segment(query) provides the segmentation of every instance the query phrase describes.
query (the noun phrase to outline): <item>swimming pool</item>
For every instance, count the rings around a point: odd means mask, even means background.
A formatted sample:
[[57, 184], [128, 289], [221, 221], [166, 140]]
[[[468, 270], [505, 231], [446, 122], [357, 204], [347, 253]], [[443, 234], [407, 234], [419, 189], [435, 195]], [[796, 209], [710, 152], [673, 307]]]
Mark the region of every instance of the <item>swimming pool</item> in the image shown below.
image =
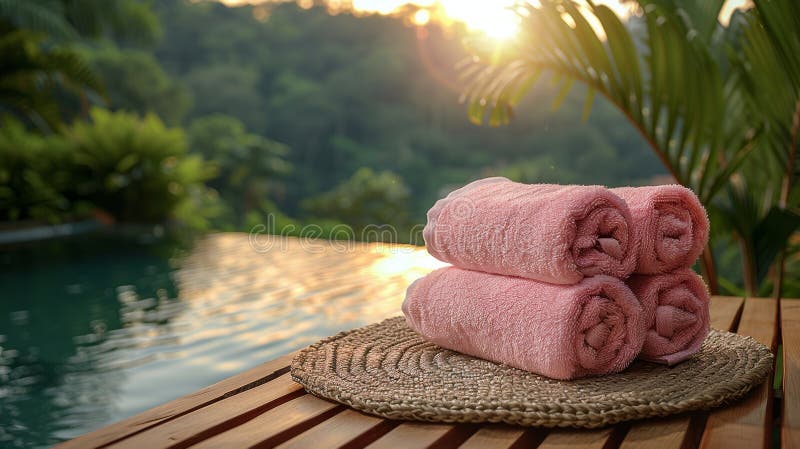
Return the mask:
[[34, 447], [49, 446], [168, 401], [337, 332], [399, 314], [405, 288], [412, 281], [442, 264], [426, 254], [422, 247], [325, 241], [223, 233], [209, 235], [188, 244], [164, 239], [155, 242], [96, 235], [36, 244], [0, 252], [0, 447]]

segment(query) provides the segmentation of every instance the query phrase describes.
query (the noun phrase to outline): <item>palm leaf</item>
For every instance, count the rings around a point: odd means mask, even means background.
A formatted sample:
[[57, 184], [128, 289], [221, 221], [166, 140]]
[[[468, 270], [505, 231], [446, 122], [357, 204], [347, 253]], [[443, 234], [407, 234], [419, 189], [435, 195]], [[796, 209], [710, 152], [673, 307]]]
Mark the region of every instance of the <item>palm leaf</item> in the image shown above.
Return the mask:
[[77, 37], [77, 31], [65, 20], [63, 3], [56, 0], [0, 0], [0, 19], [9, 23], [16, 27], [50, 35], [58, 39], [73, 39]]
[[28, 31], [17, 30], [0, 36], [0, 108], [26, 118], [42, 129], [51, 130], [60, 122], [61, 113], [57, 99], [54, 94], [56, 89], [65, 89], [72, 92], [101, 91], [100, 83], [83, 59], [75, 51], [65, 48], [52, 48], [45, 51], [40, 45], [41, 36]]
[[[467, 82], [465, 99], [472, 122], [487, 120], [493, 125], [507, 122], [515, 104], [508, 99], [520, 97], [520, 80], [528, 80], [526, 73], [538, 75], [542, 71], [550, 72], [561, 79], [559, 91], [554, 104], [558, 106], [571, 87], [571, 79], [587, 84], [589, 95], [600, 93], [622, 111], [647, 141], [677, 181], [694, 189], [704, 201], [710, 200], [749, 153], [753, 133], [746, 127], [737, 127], [735, 136], [725, 135], [722, 118], [729, 110], [742, 109], [739, 103], [728, 104], [726, 80], [722, 77], [719, 64], [707, 45], [718, 26], [716, 18], [722, 2], [718, 0], [699, 6], [689, 1], [671, 2], [664, 0], [642, 1], [643, 17], [645, 32], [637, 36], [606, 6], [590, 3], [582, 7], [572, 0], [545, 0], [538, 6], [527, 5], [520, 16], [523, 32], [511, 50], [503, 54], [484, 54], [461, 71]], [[602, 33], [598, 34], [587, 18], [590, 14], [602, 26]]]
[[767, 162], [772, 173], [778, 172], [779, 176], [771, 178], [777, 182], [781, 182], [781, 191], [778, 200], [782, 207], [787, 207], [790, 193], [797, 181], [799, 164], [798, 140], [800, 117], [800, 35], [800, 3], [790, 0], [755, 1], [756, 8], [742, 15], [742, 32], [743, 38], [742, 55], [736, 62], [748, 106], [758, 114], [752, 120], [758, 120], [765, 128], [764, 138], [760, 142], [772, 160]]

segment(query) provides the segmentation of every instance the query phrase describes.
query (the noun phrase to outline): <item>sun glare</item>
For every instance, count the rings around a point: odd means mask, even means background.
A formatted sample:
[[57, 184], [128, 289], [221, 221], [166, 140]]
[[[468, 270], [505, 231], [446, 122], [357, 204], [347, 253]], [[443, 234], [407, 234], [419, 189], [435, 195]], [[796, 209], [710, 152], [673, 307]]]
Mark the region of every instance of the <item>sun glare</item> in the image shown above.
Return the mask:
[[514, 5], [514, 1], [503, 1], [497, 0], [489, 2], [482, 0], [440, 0], [439, 4], [446, 15], [454, 20], [464, 22], [471, 30], [480, 31], [492, 38], [499, 39], [506, 39], [512, 37], [518, 32], [519, 18], [510, 8]]
[[430, 20], [430, 12], [426, 9], [419, 9], [413, 16], [413, 23], [419, 26], [423, 26], [427, 24]]
[[[267, 2], [295, 1], [305, 10], [316, 4], [326, 4], [331, 11], [339, 12], [351, 10], [357, 13], [390, 15], [400, 13], [409, 6], [416, 9], [409, 19], [414, 25], [423, 26], [433, 23], [446, 24], [461, 22], [470, 30], [482, 33], [495, 40], [506, 40], [515, 36], [519, 30], [519, 16], [511, 9], [520, 0], [217, 0], [231, 6], [237, 6], [245, 4], [259, 4]], [[752, 6], [752, 0], [726, 0], [718, 19], [726, 25], [732, 10]], [[620, 0], [596, 0], [596, 2], [607, 5], [617, 14], [623, 17], [627, 17], [635, 6]], [[599, 35], [603, 35], [602, 27], [596, 19], [587, 16], [587, 19]], [[538, 0], [528, 0], [536, 5]]]

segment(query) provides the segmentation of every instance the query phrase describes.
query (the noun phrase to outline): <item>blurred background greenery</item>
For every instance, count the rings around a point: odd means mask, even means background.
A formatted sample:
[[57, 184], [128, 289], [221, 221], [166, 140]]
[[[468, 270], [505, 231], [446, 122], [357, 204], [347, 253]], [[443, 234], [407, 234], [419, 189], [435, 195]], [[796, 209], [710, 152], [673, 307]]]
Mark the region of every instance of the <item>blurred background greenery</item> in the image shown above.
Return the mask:
[[474, 126], [467, 121], [464, 106], [457, 101], [461, 87], [454, 65], [464, 57], [463, 27], [427, 27], [424, 37], [397, 17], [331, 14], [322, 6], [305, 9], [293, 3], [231, 8], [219, 3], [175, 1], [143, 2], [114, 0], [112, 9], [91, 1], [4, 2], [2, 87], [3, 127], [0, 139], [2, 220], [69, 221], [101, 209], [116, 221], [153, 222], [172, 220], [203, 230], [245, 230], [274, 213], [282, 223], [342, 222], [358, 228], [368, 223], [397, 225], [407, 231], [412, 223], [424, 222], [424, 211], [449, 188], [484, 175], [500, 174], [528, 182], [642, 184], [666, 172], [618, 111], [601, 103], [585, 125], [575, 118], [582, 106], [580, 94], [571, 95], [556, 114], [548, 107], [552, 89], [542, 85], [522, 108], [524, 119], [503, 130]]
[[[396, 226], [398, 241], [421, 243], [415, 224], [424, 223], [425, 210], [452, 187], [482, 176], [503, 175], [519, 181], [623, 185], [678, 182], [696, 190], [709, 210], [715, 230], [701, 266], [712, 291], [733, 294], [800, 293], [796, 277], [782, 274], [797, 265], [791, 242], [798, 225], [796, 177], [798, 100], [797, 5], [789, 1], [759, 2], [732, 13], [732, 6], [749, 6], [748, 2], [657, 0], [616, 4], [616, 9], [555, 1], [527, 9], [520, 24], [492, 23], [482, 31], [506, 33], [505, 40], [476, 39], [467, 22], [434, 20], [436, 8], [398, 2], [391, 14], [371, 14], [345, 2], [261, 2], [236, 6], [210, 1], [63, 0], [1, 1], [0, 6], [0, 219], [14, 228], [94, 218], [113, 223], [164, 223], [198, 231], [247, 231], [257, 224], [271, 223], [275, 231], [297, 236], [314, 223], [312, 235], [325, 238], [340, 224], [351, 226], [356, 237], [369, 224]], [[497, 128], [471, 125], [470, 121], [511, 125]]]

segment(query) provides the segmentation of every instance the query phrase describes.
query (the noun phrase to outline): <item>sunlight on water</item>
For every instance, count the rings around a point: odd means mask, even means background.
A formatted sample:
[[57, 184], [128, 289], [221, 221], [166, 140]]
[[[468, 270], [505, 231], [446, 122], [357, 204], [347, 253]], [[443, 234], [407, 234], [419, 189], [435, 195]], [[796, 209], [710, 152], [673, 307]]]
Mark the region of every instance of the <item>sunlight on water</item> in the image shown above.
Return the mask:
[[267, 245], [253, 247], [246, 234], [215, 234], [199, 241], [186, 253], [169, 246], [159, 249], [107, 242], [94, 245], [80, 241], [66, 245], [58, 257], [51, 256], [52, 250], [17, 254], [0, 254], [0, 282], [6, 292], [0, 307], [0, 447], [42, 447], [84, 433], [198, 389], [340, 331], [398, 315], [406, 287], [411, 281], [443, 265], [416, 246], [353, 243], [349, 244], [270, 237]]
[[402, 277], [409, 283], [433, 270], [448, 265], [436, 259], [429, 255], [424, 248], [402, 247], [397, 248], [391, 247], [384, 247], [378, 246], [376, 249], [379, 254], [384, 254], [383, 258], [377, 260], [369, 266], [369, 271], [376, 276], [391, 278], [397, 276]]

